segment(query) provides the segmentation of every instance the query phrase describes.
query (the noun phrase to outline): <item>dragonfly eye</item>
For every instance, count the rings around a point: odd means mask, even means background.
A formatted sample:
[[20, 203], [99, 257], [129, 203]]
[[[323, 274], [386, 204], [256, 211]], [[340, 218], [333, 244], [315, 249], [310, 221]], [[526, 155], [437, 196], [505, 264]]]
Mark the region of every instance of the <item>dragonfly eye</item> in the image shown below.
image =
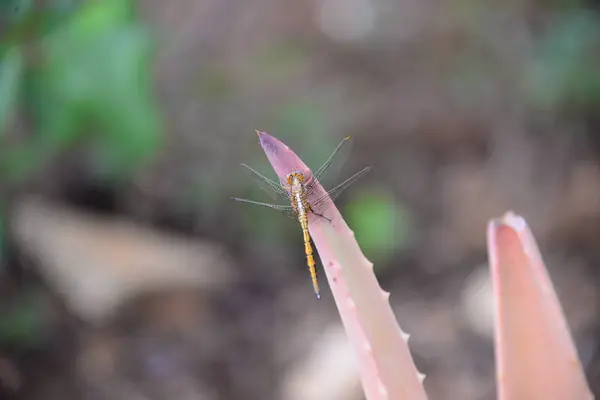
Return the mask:
[[291, 173], [289, 174], [288, 175], [286, 181], [288, 185], [292, 185], [295, 174], [296, 173]]

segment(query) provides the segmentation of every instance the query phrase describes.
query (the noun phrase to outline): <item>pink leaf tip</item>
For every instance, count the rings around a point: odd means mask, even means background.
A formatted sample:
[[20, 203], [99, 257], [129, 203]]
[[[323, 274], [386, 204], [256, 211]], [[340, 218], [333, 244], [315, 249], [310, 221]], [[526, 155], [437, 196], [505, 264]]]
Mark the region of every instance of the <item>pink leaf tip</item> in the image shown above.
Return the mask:
[[503, 217], [489, 222], [488, 229], [488, 252], [496, 306], [495, 348], [496, 354], [498, 393], [498, 400], [527, 399], [562, 400], [567, 399], [593, 399], [558, 299], [534, 238], [524, 218], [508, 211]]

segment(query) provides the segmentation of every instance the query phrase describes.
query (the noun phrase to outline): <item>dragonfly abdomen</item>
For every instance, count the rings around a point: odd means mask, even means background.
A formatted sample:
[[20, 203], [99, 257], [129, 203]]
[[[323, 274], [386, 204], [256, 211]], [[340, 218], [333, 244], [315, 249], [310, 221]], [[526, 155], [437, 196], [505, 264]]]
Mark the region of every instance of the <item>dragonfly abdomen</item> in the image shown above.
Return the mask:
[[307, 214], [311, 208], [307, 200], [306, 190], [302, 184], [304, 180], [303, 176], [299, 174], [292, 176], [289, 181], [292, 185], [291, 193], [292, 207], [298, 215], [298, 220], [302, 228], [305, 253], [314, 291], [318, 300], [320, 297], [320, 291], [315, 267], [316, 263], [314, 259], [312, 247], [310, 241], [310, 235], [308, 229], [308, 218]]
[[315, 267], [316, 263], [314, 259], [312, 247], [310, 241], [310, 235], [308, 229], [308, 220], [305, 212], [300, 212], [299, 219], [302, 229], [305, 249], [305, 253], [313, 286], [314, 291], [317, 298], [320, 299], [320, 291]]

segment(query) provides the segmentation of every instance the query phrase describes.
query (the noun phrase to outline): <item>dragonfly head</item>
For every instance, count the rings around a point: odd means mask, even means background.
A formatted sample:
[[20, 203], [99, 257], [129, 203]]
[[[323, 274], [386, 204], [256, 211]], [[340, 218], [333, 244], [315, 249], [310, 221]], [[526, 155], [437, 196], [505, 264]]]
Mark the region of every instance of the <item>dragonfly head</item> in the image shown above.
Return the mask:
[[295, 171], [289, 174], [288, 173], [286, 180], [287, 184], [291, 186], [295, 183], [304, 183], [305, 181], [305, 177], [303, 173], [299, 171]]

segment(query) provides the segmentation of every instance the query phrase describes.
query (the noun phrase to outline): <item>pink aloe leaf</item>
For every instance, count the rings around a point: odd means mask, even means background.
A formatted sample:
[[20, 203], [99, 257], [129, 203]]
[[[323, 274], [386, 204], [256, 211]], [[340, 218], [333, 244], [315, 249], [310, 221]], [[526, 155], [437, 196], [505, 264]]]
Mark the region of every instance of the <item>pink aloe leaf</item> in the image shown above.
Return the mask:
[[[324, 207], [324, 214], [332, 222], [309, 215], [309, 230], [321, 260], [339, 312], [349, 340], [359, 361], [362, 385], [369, 400], [382, 399], [425, 400], [427, 398], [422, 382], [424, 375], [419, 374], [415, 366], [407, 342], [409, 336], [400, 329], [389, 303], [389, 293], [382, 290], [373, 271], [373, 264], [366, 259], [348, 226], [332, 201]], [[311, 171], [290, 148], [277, 139], [266, 133], [257, 131], [261, 145], [279, 178], [284, 182], [287, 175], [293, 171], [301, 171], [309, 182], [314, 179]], [[316, 182], [316, 188], [310, 195], [309, 202], [326, 193], [320, 184]]]
[[499, 400], [530, 399], [559, 400], [572, 399], [585, 400], [593, 398], [585, 378], [584, 372], [558, 299], [534, 238], [523, 218], [508, 211], [502, 218], [490, 221], [488, 228], [488, 253], [494, 290], [496, 327], [495, 332], [496, 369]]

